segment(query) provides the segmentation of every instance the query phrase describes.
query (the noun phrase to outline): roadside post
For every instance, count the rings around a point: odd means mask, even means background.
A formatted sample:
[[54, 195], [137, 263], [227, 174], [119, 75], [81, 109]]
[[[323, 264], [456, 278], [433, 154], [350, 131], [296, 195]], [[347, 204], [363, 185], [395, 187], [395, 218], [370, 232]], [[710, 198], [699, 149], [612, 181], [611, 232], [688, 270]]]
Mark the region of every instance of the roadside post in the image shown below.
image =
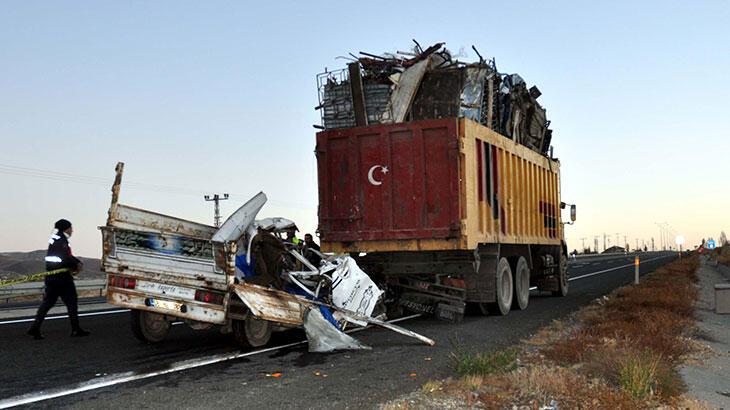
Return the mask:
[[675, 237], [675, 242], [678, 246], [679, 254], [678, 252], [679, 258], [680, 260], [682, 256], [682, 245], [684, 244], [685, 240], [683, 236], [682, 235], [679, 235]]
[[635, 267], [635, 271], [634, 284], [638, 285], [639, 283], [639, 274], [640, 262], [640, 258], [637, 256], [636, 255], [634, 262]]

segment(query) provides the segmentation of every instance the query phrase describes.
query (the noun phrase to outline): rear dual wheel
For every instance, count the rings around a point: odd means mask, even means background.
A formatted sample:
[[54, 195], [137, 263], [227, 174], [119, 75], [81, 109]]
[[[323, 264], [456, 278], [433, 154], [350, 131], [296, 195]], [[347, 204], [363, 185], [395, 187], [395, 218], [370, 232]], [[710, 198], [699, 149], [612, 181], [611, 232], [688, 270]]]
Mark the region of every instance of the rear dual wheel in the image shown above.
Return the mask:
[[563, 297], [567, 296], [568, 292], [569, 278], [568, 279], [567, 267], [568, 263], [567, 256], [561, 252], [560, 260], [559, 264], [558, 285], [558, 290], [552, 292], [554, 296], [559, 296]]
[[523, 310], [527, 308], [529, 302], [530, 290], [530, 270], [527, 262], [524, 257], [520, 257], [516, 260], [514, 272], [514, 294], [513, 307]]
[[501, 315], [503, 316], [508, 314], [512, 305], [514, 288], [512, 271], [509, 262], [506, 258], [502, 257], [497, 264], [496, 275], [496, 303], [479, 303], [479, 308], [483, 314]]

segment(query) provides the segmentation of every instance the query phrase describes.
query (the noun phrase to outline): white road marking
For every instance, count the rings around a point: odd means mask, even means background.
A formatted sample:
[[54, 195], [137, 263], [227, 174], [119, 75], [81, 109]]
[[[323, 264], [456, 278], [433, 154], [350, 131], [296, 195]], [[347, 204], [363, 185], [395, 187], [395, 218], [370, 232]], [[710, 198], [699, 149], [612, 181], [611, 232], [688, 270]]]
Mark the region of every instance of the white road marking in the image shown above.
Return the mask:
[[[144, 379], [218, 363], [296, 346], [307, 343], [307, 340], [300, 341], [250, 352], [217, 355], [206, 358], [201, 358], [178, 362], [164, 370], [139, 374], [132, 372], [127, 372], [90, 380], [70, 389], [62, 389], [32, 393], [0, 400], [0, 409], [4, 409], [84, 392]], [[419, 317], [421, 313], [412, 315], [388, 321], [388, 323], [395, 323]], [[366, 328], [355, 328], [345, 333], [352, 333], [363, 330]]]
[[[616, 267], [594, 272], [576, 277], [569, 278], [568, 280], [571, 281], [577, 280], [605, 273], [616, 270], [622, 269], [627, 267], [634, 266], [633, 261], [632, 263]], [[640, 260], [640, 263], [644, 263], [668, 257], [675, 256], [673, 255], [666, 255], [646, 260]], [[537, 290], [537, 287], [532, 287], [528, 290]]]
[[[612, 271], [622, 269], [627, 267], [634, 266], [634, 262], [628, 264], [617, 267], [607, 269], [583, 275], [577, 277], [569, 278], [569, 281], [571, 281], [585, 278]], [[640, 260], [640, 263], [644, 263], [664, 258], [676, 256], [674, 255], [665, 255], [647, 260]]]
[[[118, 310], [110, 310], [97, 312], [79, 313], [79, 317], [103, 315], [120, 313], [129, 312], [129, 309], [120, 309]], [[0, 321], [0, 325], [5, 325], [9, 324], [33, 322], [35, 318], [28, 318], [26, 319], [18, 319], [14, 320]], [[63, 315], [49, 316], [44, 319], [46, 320], [51, 320], [68, 318], [67, 314]]]

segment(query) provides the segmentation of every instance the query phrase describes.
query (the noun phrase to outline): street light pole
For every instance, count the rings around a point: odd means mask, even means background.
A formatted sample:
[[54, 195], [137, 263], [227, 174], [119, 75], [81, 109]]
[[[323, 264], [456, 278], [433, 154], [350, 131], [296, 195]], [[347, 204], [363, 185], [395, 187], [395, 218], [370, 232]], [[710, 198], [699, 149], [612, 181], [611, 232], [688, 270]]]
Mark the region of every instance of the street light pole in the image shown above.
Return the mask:
[[229, 198], [229, 194], [225, 193], [221, 196], [215, 193], [212, 197], [209, 195], [204, 196], [205, 201], [210, 201], [214, 202], [214, 225], [216, 228], [220, 227], [220, 209], [219, 202], [223, 200], [227, 200]]

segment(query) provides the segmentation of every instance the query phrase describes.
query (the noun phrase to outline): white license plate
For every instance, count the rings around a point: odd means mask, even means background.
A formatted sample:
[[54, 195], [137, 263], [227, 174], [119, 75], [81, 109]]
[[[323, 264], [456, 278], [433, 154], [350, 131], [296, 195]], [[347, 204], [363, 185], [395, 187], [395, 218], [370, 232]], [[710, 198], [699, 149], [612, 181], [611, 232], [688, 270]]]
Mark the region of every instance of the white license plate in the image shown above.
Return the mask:
[[188, 288], [141, 280], [138, 280], [136, 286], [136, 290], [137, 290], [154, 294], [163, 295], [176, 298], [180, 298], [190, 300], [194, 300], [195, 296], [195, 290]]
[[182, 310], [181, 309], [182, 304], [180, 303], [173, 302], [167, 301], [162, 300], [150, 299], [150, 305], [156, 307], [164, 309], [178, 312]]

